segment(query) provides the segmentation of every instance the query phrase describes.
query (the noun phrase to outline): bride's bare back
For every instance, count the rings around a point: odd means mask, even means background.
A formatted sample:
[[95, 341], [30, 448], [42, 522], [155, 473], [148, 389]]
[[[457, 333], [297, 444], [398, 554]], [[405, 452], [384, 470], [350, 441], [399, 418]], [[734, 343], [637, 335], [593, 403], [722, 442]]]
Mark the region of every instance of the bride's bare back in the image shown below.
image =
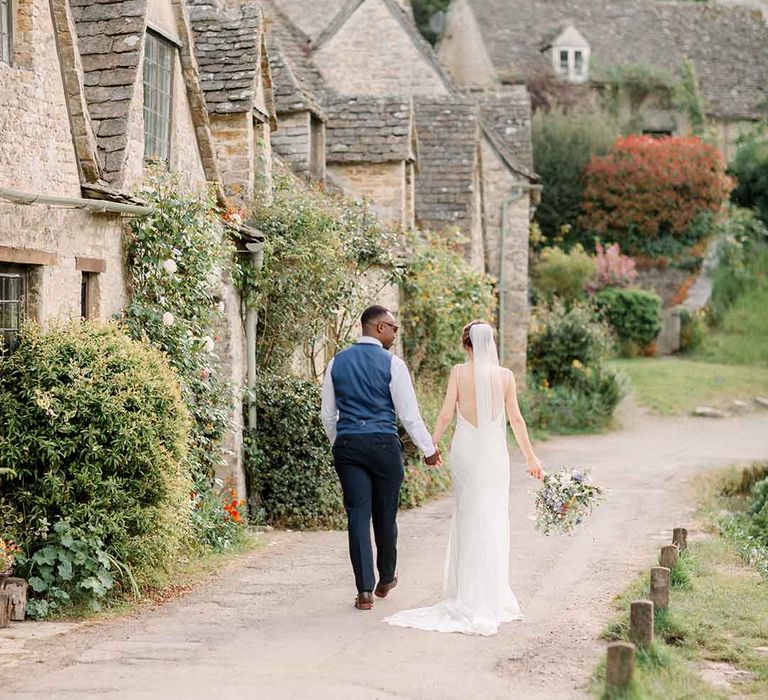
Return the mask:
[[[451, 379], [456, 385], [456, 404], [462, 417], [476, 428], [478, 424], [474, 368], [472, 363], [464, 363], [453, 367]], [[512, 374], [507, 368], [498, 367], [494, 372], [491, 384], [491, 414], [495, 420], [505, 409], [507, 391]]]

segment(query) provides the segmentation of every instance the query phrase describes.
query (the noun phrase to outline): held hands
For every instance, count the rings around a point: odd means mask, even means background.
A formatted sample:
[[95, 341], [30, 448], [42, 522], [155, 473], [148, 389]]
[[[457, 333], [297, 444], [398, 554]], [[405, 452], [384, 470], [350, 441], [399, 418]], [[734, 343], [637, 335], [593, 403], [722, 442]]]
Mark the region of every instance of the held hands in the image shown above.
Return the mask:
[[534, 478], [541, 480], [543, 479], [543, 471], [541, 461], [537, 457], [533, 456], [527, 460], [527, 471], [528, 475]]
[[425, 463], [429, 466], [442, 466], [442, 459], [441, 452], [438, 446], [435, 444], [435, 452], [428, 457], [424, 457]]

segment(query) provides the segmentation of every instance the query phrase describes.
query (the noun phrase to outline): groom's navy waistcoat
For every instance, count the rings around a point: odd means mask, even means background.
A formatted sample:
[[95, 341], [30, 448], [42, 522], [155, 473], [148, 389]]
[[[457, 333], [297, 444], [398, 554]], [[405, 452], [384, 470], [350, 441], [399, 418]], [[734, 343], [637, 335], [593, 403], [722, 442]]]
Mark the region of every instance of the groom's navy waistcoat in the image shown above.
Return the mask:
[[397, 434], [396, 415], [390, 391], [392, 355], [379, 345], [368, 343], [358, 343], [342, 351], [335, 356], [331, 370], [331, 374], [339, 416], [337, 424], [337, 435], [380, 433]]

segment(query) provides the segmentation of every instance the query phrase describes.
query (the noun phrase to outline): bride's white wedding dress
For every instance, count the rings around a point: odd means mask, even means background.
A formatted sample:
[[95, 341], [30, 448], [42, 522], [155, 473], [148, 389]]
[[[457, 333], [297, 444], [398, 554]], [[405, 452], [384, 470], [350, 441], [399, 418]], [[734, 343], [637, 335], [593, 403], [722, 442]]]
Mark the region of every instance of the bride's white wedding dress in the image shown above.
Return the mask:
[[455, 504], [445, 563], [443, 601], [434, 606], [401, 611], [385, 619], [388, 624], [433, 631], [485, 635], [497, 634], [499, 623], [523, 619], [518, 602], [508, 584], [510, 532], [508, 507], [509, 501], [509, 457], [506, 438], [503, 379], [505, 370], [500, 368], [490, 327], [473, 326], [474, 365], [478, 426], [471, 424], [456, 407], [456, 427], [450, 451], [450, 458]]

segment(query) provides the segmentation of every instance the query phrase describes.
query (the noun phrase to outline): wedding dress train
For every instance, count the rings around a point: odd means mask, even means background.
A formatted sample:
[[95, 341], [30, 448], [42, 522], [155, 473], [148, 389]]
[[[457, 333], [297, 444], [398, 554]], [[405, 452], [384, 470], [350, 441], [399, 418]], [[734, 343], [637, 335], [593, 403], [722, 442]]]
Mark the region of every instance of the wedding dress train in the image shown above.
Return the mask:
[[[492, 354], [488, 359], [478, 349], [480, 343], [475, 342], [475, 380], [477, 392], [478, 426], [472, 424], [456, 409], [456, 427], [450, 451], [450, 458], [455, 504], [446, 557], [444, 575], [443, 601], [434, 606], [402, 611], [384, 619], [388, 624], [433, 631], [485, 635], [496, 635], [500, 622], [523, 619], [518, 602], [508, 583], [510, 534], [508, 506], [509, 502], [509, 457], [507, 447], [503, 390], [493, 391], [501, 373], [491, 334]], [[483, 360], [490, 361], [490, 367], [482, 365]]]

